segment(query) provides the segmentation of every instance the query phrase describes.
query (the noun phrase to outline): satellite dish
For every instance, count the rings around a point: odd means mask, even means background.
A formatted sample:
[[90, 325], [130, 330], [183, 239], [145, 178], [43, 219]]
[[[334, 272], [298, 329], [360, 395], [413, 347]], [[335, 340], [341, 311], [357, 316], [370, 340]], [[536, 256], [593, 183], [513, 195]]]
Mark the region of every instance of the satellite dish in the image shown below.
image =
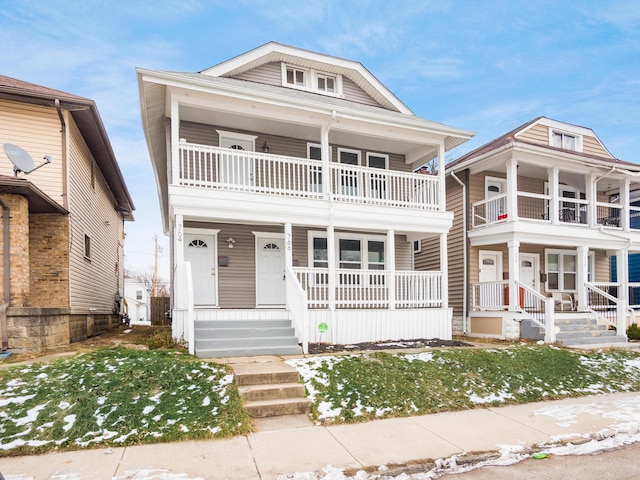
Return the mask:
[[27, 174], [51, 162], [51, 156], [44, 156], [45, 163], [35, 167], [34, 165], [34, 161], [30, 154], [20, 147], [6, 142], [3, 146], [4, 152], [14, 165], [15, 176], [17, 177], [18, 172], [23, 172]]

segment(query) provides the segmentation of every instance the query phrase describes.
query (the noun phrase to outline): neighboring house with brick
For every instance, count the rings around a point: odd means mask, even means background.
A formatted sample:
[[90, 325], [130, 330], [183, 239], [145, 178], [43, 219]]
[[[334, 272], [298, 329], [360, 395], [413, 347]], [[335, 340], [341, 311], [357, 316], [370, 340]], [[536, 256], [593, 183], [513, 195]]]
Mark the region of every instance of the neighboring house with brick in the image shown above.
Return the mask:
[[[454, 310], [455, 330], [471, 335], [513, 339], [526, 337], [573, 343], [624, 341], [627, 325], [640, 305], [640, 283], [629, 282], [627, 259], [630, 252], [640, 252], [640, 165], [622, 161], [614, 157], [591, 129], [543, 117], [539, 117], [447, 164], [447, 206], [456, 213], [449, 239], [449, 279], [451, 304]], [[430, 255], [430, 245], [425, 241], [415, 259], [417, 268], [427, 268], [436, 262]], [[610, 266], [614, 257], [625, 260], [617, 262], [617, 282], [610, 282]]]
[[[156, 178], [165, 233], [170, 236], [174, 335], [187, 341], [191, 350], [201, 356], [294, 352], [314, 341], [345, 343], [407, 338], [451, 338], [451, 310], [448, 305], [446, 238], [454, 216], [445, 207], [444, 153], [472, 137], [471, 133], [418, 117], [360, 63], [271, 42], [199, 73], [137, 69], [143, 125]], [[413, 241], [437, 238], [439, 263], [426, 273], [413, 271]], [[433, 175], [414, 174], [414, 169], [435, 158], [440, 173]]]
[[[14, 350], [44, 350], [66, 345], [118, 325], [119, 319], [115, 306], [123, 293], [123, 256], [124, 220], [131, 220], [134, 207], [95, 103], [89, 99], [0, 75], [0, 144], [6, 147], [0, 150], [0, 204], [7, 218], [2, 226], [0, 267], [4, 281], [2, 285], [3, 304], [0, 317], [4, 347]], [[28, 175], [22, 172], [15, 173], [11, 159], [11, 144], [20, 147], [34, 159], [36, 167], [46, 155], [52, 161]]]

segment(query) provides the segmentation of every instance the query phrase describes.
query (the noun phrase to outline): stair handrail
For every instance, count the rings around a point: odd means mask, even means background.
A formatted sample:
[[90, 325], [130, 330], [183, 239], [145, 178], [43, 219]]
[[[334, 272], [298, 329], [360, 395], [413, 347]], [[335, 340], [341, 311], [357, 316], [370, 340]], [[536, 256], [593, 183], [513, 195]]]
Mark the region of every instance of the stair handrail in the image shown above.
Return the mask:
[[304, 354], [308, 354], [308, 323], [308, 302], [307, 293], [303, 288], [291, 266], [287, 264], [285, 273], [286, 287], [286, 303], [287, 309], [291, 314], [295, 329], [301, 338], [302, 348]]
[[[544, 339], [545, 343], [554, 343], [556, 334], [555, 329], [554, 306], [554, 299], [543, 295], [528, 285], [523, 283], [518, 280], [514, 280], [517, 288], [524, 290], [525, 294], [523, 299], [524, 305], [517, 305], [516, 309], [528, 319], [543, 329], [545, 334]], [[533, 307], [527, 307], [533, 302]]]
[[[599, 318], [606, 322], [608, 324], [617, 327], [617, 322], [613, 322], [606, 316], [602, 314], [602, 310], [599, 311], [593, 308], [590, 299], [589, 290], [601, 296], [612, 302], [617, 307], [613, 310], [617, 313], [618, 299], [607, 292], [601, 289], [594, 284], [590, 282], [585, 282], [585, 286], [587, 290], [587, 309], [593, 316], [596, 320]], [[620, 288], [619, 284], [614, 283], [609, 286], [615, 286]]]

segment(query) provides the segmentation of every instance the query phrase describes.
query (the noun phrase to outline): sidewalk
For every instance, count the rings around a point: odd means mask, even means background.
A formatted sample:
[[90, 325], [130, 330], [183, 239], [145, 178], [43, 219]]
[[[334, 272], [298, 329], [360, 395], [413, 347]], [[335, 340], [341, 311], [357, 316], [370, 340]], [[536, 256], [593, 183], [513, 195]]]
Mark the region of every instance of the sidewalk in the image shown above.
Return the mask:
[[[317, 471], [328, 465], [341, 468], [353, 469], [419, 460], [446, 458], [465, 452], [496, 451], [506, 445], [532, 446], [571, 441], [583, 442], [599, 433], [600, 437], [617, 433], [637, 435], [640, 430], [640, 393], [617, 394], [592, 396], [554, 401], [376, 421], [361, 424], [324, 427], [311, 425], [305, 417], [286, 417], [256, 421], [257, 432], [249, 435], [225, 440], [188, 442], [93, 450], [0, 459], [0, 471], [7, 479], [60, 480], [163, 479], [255, 479], [268, 480], [287, 473]], [[145, 472], [162, 468], [165, 472]]]

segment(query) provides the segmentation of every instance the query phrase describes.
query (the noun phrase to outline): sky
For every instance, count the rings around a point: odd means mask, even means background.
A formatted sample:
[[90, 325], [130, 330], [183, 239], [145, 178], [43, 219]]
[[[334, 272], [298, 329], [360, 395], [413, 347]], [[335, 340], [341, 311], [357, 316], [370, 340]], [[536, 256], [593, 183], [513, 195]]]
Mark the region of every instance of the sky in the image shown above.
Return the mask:
[[474, 138], [446, 154], [452, 160], [540, 115], [593, 129], [612, 154], [622, 160], [640, 163], [640, 3], [635, 0], [550, 0], [369, 0], [108, 0], [0, 0], [0, 74], [90, 98], [96, 103], [136, 208], [135, 221], [126, 223], [125, 269], [145, 274], [153, 271], [155, 234], [160, 244], [159, 269], [162, 279], [169, 279], [168, 237], [163, 233], [156, 185], [141, 124], [139, 95], [135, 67], [190, 72], [198, 72], [272, 41], [360, 62], [418, 116], [476, 133]]

